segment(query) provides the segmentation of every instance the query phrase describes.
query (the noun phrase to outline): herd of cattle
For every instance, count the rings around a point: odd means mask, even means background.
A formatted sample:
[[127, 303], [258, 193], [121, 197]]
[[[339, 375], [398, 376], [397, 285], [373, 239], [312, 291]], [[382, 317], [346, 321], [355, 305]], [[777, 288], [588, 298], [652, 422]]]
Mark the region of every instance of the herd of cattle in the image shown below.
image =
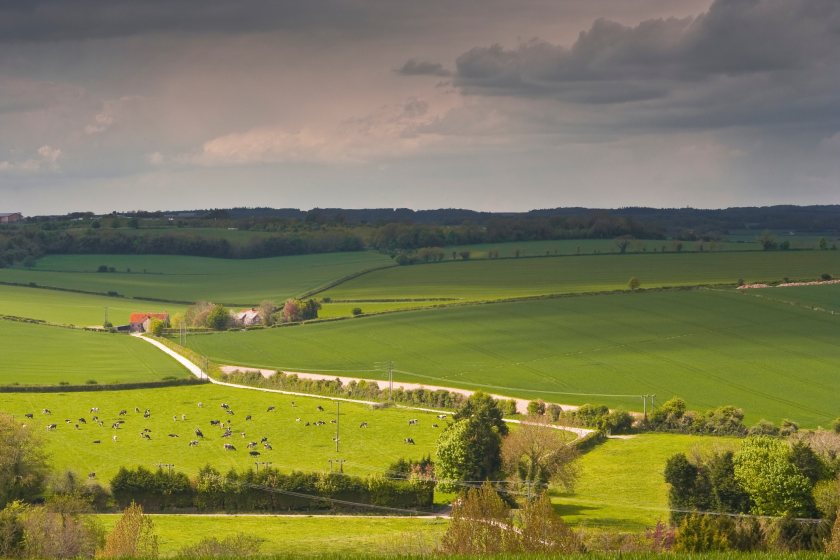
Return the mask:
[[[221, 438], [234, 438], [233, 418], [225, 420], [217, 419], [210, 420], [210, 426], [221, 431]], [[261, 455], [260, 446], [266, 451], [272, 451], [272, 447], [267, 436], [262, 436], [259, 441], [250, 441], [245, 445], [250, 455], [256, 457]], [[119, 438], [118, 432], [127, 421], [123, 418], [129, 415], [128, 409], [120, 409], [117, 420], [109, 421], [110, 427], [114, 432], [111, 437], [115, 443]], [[90, 416], [90, 424], [96, 424], [101, 428], [105, 428], [105, 421], [99, 417], [99, 407], [92, 407], [89, 412]], [[73, 426], [76, 431], [89, 424], [87, 418], [80, 416], [77, 420], [65, 419], [64, 423]], [[189, 440], [188, 447], [196, 447], [206, 436], [199, 427], [195, 427], [194, 431], [195, 439]], [[134, 407], [135, 414], [141, 414], [145, 420], [151, 418], [152, 413], [150, 408]], [[152, 441], [152, 430], [146, 426], [139, 434], [141, 439]], [[232, 417], [237, 415], [227, 403], [221, 403], [220, 407], [228, 415]], [[304, 426], [323, 426], [328, 423], [321, 419], [314, 421], [306, 421]], [[175, 423], [188, 421], [187, 414], [183, 413], [172, 417]], [[223, 449], [227, 451], [238, 451], [233, 443], [224, 442]], [[46, 426], [48, 431], [58, 430], [59, 423], [51, 423]], [[414, 418], [407, 421], [409, 426], [419, 425], [419, 419]], [[404, 444], [415, 445], [413, 437], [405, 437]], [[242, 439], [248, 439], [246, 431], [236, 430]], [[248, 414], [244, 416], [244, 422], [251, 422], [253, 414]], [[43, 415], [53, 415], [51, 410], [45, 408], [41, 411]], [[368, 428], [368, 422], [364, 421], [359, 424], [359, 429]], [[438, 421], [447, 419], [447, 414], [437, 414]], [[276, 406], [269, 406], [265, 413], [270, 413], [276, 410]], [[171, 438], [180, 438], [178, 434], [169, 432], [167, 436]], [[34, 413], [26, 413], [25, 418], [34, 419]], [[316, 408], [320, 413], [326, 410], [319, 404]], [[101, 439], [94, 439], [92, 443], [101, 445]], [[197, 402], [198, 409], [204, 407], [204, 402]], [[299, 423], [303, 422], [301, 417], [296, 417], [295, 422]], [[431, 428], [438, 428], [439, 424], [433, 423]], [[295, 401], [291, 401], [291, 406], [296, 407]], [[335, 424], [337, 420], [333, 419], [330, 423]]]

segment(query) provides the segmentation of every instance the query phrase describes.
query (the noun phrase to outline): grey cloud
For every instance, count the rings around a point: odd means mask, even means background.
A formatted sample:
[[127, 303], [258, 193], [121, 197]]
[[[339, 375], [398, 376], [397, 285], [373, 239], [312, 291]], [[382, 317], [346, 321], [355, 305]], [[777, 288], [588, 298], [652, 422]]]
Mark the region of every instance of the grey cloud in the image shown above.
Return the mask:
[[211, 32], [226, 33], [259, 32], [282, 29], [319, 28], [354, 31], [374, 24], [370, 12], [354, 1], [322, 0], [308, 2], [256, 0], [240, 0], [233, 2], [215, 2], [200, 0], [146, 0], [139, 2], [128, 0], [82, 0], [71, 2], [60, 0], [0, 0], [0, 42], [39, 42], [98, 39], [160, 33], [192, 33]]
[[[600, 18], [568, 48], [535, 39], [510, 50], [498, 45], [474, 48], [457, 57], [455, 83], [468, 93], [530, 95], [554, 95], [585, 102], [589, 96], [580, 94], [581, 90], [589, 89], [593, 100], [631, 101], [661, 97], [677, 85], [723, 76], [734, 77], [762, 72], [796, 70], [823, 64], [836, 66], [840, 48], [840, 3], [835, 0], [716, 0], [706, 13], [693, 18], [652, 19], [631, 27]], [[598, 90], [609, 88], [608, 95]]]
[[418, 60], [413, 58], [406, 61], [396, 72], [403, 75], [410, 76], [424, 75], [444, 77], [452, 75], [450, 71], [444, 68], [443, 64], [424, 60]]

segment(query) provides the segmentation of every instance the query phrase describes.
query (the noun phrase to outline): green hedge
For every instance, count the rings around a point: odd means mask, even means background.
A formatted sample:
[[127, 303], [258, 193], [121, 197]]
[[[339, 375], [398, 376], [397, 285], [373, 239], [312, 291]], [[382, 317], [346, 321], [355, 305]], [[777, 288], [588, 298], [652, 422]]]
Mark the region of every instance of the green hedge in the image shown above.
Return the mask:
[[10, 385], [4, 386], [0, 386], [0, 393], [33, 393], [76, 392], [104, 391], [125, 390], [168, 387], [203, 384], [210, 383], [207, 379], [185, 378], [148, 382], [142, 382], [111, 384], [58, 385], [44, 386], [37, 385], [29, 386], [16, 386]]
[[122, 468], [110, 482], [115, 502], [122, 508], [134, 501], [149, 511], [159, 511], [169, 509], [188, 509], [203, 512], [269, 512], [311, 510], [369, 510], [366, 505], [375, 506], [378, 512], [386, 511], [378, 508], [394, 508], [400, 510], [412, 510], [431, 507], [433, 503], [434, 483], [426, 479], [397, 480], [375, 476], [362, 478], [335, 473], [308, 473], [300, 472], [282, 473], [276, 469], [250, 470], [239, 472], [232, 470], [224, 475], [209, 465], [201, 469], [196, 479], [192, 481], [183, 473], [162, 471], [152, 472], [142, 467], [133, 470]]

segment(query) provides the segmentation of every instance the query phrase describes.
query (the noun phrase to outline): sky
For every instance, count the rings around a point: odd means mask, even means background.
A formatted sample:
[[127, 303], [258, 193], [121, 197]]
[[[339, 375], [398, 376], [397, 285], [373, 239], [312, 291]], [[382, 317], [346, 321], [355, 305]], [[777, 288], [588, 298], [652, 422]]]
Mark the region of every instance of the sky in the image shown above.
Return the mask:
[[0, 212], [20, 211], [28, 215], [90, 210], [97, 212], [246, 206], [464, 208], [489, 211], [516, 211], [563, 206], [612, 207], [633, 206], [714, 208], [751, 205], [840, 203], [840, 0], [819, 0], [227, 0], [0, 0]]

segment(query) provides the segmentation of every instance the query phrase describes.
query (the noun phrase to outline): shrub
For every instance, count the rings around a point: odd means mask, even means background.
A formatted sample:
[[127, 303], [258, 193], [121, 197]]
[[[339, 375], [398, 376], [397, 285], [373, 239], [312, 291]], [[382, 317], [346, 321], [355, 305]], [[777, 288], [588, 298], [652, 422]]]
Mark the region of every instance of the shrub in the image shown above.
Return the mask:
[[98, 383], [98, 381], [94, 379], [89, 379], [85, 381], [86, 386], [87, 385], [97, 385]]
[[359, 307], [354, 307], [352, 310], [352, 315], [354, 316], [358, 316], [362, 314], [362, 309]]
[[822, 280], [827, 281], [832, 279], [832, 277], [830, 274], [826, 273], [822, 273], [820, 277], [821, 277]]
[[154, 525], [151, 518], [143, 514], [142, 507], [132, 502], [130, 506], [124, 510], [122, 515], [110, 533], [106, 536], [105, 543], [101, 556], [107, 558], [156, 558], [158, 554], [158, 545], [157, 538], [154, 532]]
[[219, 539], [212, 537], [206, 537], [194, 545], [183, 547], [177, 556], [187, 558], [206, 558], [210, 557], [235, 558], [251, 557], [259, 555], [260, 548], [265, 540], [259, 536], [241, 533]]
[[540, 400], [537, 400], [528, 402], [527, 409], [528, 415], [535, 416], [541, 416], [545, 414], [546, 410], [546, 405], [544, 401]]
[[717, 551], [724, 551], [730, 549], [729, 534], [732, 529], [733, 522], [728, 518], [721, 516], [715, 516], [691, 514], [683, 518], [679, 526], [675, 541], [674, 551], [679, 552], [702, 553]]

